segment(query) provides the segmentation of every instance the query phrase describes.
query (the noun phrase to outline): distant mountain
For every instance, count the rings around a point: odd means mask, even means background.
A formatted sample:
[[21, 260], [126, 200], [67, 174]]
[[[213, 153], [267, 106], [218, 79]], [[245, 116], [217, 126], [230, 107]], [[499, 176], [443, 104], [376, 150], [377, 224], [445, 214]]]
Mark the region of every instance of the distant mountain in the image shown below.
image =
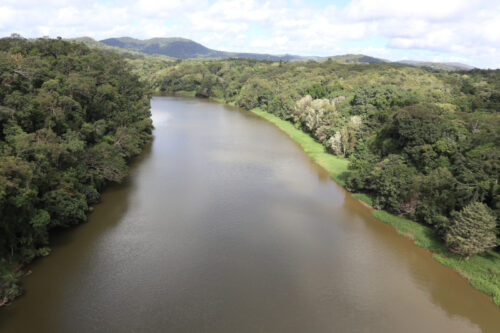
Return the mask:
[[[145, 53], [139, 51], [135, 51], [127, 48], [118, 47], [110, 45], [97, 41], [90, 37], [81, 37], [77, 38], [66, 39], [69, 41], [80, 43], [82, 43], [92, 48], [97, 48], [103, 50], [107, 52], [120, 54], [123, 57], [132, 59], [143, 58], [145, 57]], [[159, 54], [153, 56], [156, 58], [158, 58], [161, 60], [175, 60], [174, 58]]]
[[154, 38], [146, 40], [140, 40], [128, 37], [122, 37], [120, 38], [111, 38], [99, 41], [107, 45], [127, 49], [133, 51], [149, 54], [160, 54], [181, 59], [196, 58], [226, 58], [237, 57], [276, 61], [281, 60], [291, 60], [300, 58], [299, 56], [287, 55], [277, 55], [250, 53], [229, 52], [210, 49], [200, 44], [188, 39], [180, 38]]
[[410, 60], [402, 60], [393, 63], [395, 63], [407, 65], [439, 71], [446, 71], [467, 70], [471, 70], [475, 68], [475, 67], [465, 64], [454, 62], [446, 62], [442, 63], [436, 62], [429, 62]]
[[354, 62], [363, 63], [376, 63], [378, 64], [389, 63], [390, 61], [384, 59], [372, 57], [361, 54], [345, 54], [347, 55], [342, 55], [327, 57], [328, 58], [333, 59], [331, 60], [343, 61], [347, 63], [356, 63]]
[[99, 42], [90, 37], [86, 36], [83, 37], [73, 38], [66, 39], [69, 41], [77, 42], [85, 44], [90, 47], [108, 47], [107, 45]]
[[251, 53], [232, 52], [213, 50], [191, 40], [183, 38], [154, 38], [146, 40], [141, 40], [128, 37], [123, 37], [119, 38], [111, 38], [103, 40], [99, 42], [93, 40], [89, 42], [88, 38], [82, 38], [83, 42], [91, 46], [93, 42], [98, 47], [106, 46], [144, 54], [162, 55], [174, 58], [186, 59], [191, 58], [230, 58], [235, 57], [277, 61], [281, 60], [288, 61], [299, 61], [310, 60], [323, 61], [329, 59], [350, 63], [370, 63], [382, 64], [387, 63], [424, 68], [429, 70], [440, 71], [470, 70], [475, 68], [465, 64], [448, 62], [444, 63], [405, 60], [393, 62], [383, 59], [360, 54], [351, 54], [326, 57], [287, 55], [278, 55]]
[[446, 65], [459, 67], [471, 70], [474, 69], [476, 69], [476, 67], [469, 65], [461, 63], [455, 62], [445, 62], [444, 64]]

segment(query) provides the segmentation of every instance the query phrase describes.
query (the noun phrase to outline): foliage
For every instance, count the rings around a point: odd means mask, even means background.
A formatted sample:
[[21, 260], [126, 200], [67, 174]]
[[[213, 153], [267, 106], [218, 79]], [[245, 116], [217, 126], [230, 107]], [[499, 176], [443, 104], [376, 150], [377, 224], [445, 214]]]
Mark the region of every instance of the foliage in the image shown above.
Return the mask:
[[20, 38], [2, 38], [0, 43], [0, 236], [0, 302], [14, 298], [20, 291], [17, 280], [22, 273], [19, 266], [40, 255], [48, 253], [49, 231], [56, 227], [65, 227], [85, 221], [90, 204], [97, 202], [100, 190], [109, 182], [119, 182], [126, 174], [126, 161], [140, 152], [142, 147], [151, 137], [151, 125], [147, 87], [132, 74], [130, 65], [119, 56], [96, 50], [92, 50], [81, 44], [49, 39], [27, 40]]
[[470, 256], [471, 254], [483, 252], [488, 248], [496, 246], [495, 242], [496, 238], [496, 223], [495, 218], [491, 213], [489, 209], [484, 203], [474, 202], [465, 207], [453, 217], [451, 224], [447, 228], [445, 237], [446, 243], [450, 250], [458, 254]]

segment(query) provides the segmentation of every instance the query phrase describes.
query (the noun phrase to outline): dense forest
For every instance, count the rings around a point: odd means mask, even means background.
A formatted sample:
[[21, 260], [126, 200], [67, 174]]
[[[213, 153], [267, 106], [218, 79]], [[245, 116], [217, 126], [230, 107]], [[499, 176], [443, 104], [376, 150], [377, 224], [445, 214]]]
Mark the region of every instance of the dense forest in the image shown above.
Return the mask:
[[65, 227], [84, 222], [92, 204], [98, 202], [99, 194], [108, 182], [118, 182], [124, 178], [127, 172], [127, 160], [140, 152], [145, 143], [150, 140], [152, 127], [148, 92], [147, 88], [132, 72], [130, 64], [118, 56], [59, 39], [46, 39], [28, 40], [19, 37], [0, 39], [0, 267], [0, 305], [21, 293], [17, 281], [24, 273], [21, 266], [38, 256], [49, 254], [49, 231], [54, 228]]
[[365, 193], [364, 199], [377, 208], [432, 226], [451, 252], [467, 257], [498, 245], [498, 224], [500, 213], [500, 188], [498, 183], [500, 159], [500, 70], [479, 70], [445, 73], [397, 65], [377, 64], [347, 64], [328, 60], [324, 62], [272, 62], [243, 59], [187, 61], [174, 63], [154, 74], [151, 85], [160, 92], [190, 94], [202, 97], [209, 97], [238, 105], [248, 110], [259, 108], [293, 123], [297, 127], [309, 133], [331, 153], [350, 159], [349, 171], [343, 175], [342, 181], [350, 191]]

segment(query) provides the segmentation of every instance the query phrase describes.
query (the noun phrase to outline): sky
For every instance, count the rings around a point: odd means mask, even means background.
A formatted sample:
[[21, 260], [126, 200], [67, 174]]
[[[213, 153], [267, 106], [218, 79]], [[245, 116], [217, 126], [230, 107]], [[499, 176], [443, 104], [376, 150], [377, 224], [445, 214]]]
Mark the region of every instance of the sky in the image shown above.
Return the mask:
[[242, 52], [327, 56], [351, 53], [368, 55], [394, 61], [406, 59], [445, 62], [460, 62], [482, 68], [500, 68], [500, 0], [309, 0], [276, 0], [270, 1], [248, 0], [47, 0], [0, 0], [0, 38], [16, 33], [28, 38], [47, 36], [69, 38], [87, 36], [100, 40], [107, 38], [128, 36], [141, 39], [156, 37], [182, 37], [191, 39], [213, 49]]

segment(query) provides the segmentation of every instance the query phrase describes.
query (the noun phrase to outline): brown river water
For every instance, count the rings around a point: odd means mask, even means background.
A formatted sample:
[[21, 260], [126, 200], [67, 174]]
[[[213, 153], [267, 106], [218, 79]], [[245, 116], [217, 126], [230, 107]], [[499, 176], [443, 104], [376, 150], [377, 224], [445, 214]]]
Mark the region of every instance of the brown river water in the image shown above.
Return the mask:
[[396, 233], [393, 228], [373, 218], [369, 209], [353, 199], [304, 153], [301, 148], [273, 125], [248, 112], [203, 100], [173, 97], [156, 97], [151, 101], [155, 129], [153, 142], [133, 164], [127, 182], [106, 190], [87, 223], [55, 234], [52, 254], [30, 265], [33, 274], [24, 279], [25, 294], [8, 307], [0, 309], [0, 332], [339, 332], [500, 332], [500, 309], [453, 271], [437, 263], [429, 253]]

